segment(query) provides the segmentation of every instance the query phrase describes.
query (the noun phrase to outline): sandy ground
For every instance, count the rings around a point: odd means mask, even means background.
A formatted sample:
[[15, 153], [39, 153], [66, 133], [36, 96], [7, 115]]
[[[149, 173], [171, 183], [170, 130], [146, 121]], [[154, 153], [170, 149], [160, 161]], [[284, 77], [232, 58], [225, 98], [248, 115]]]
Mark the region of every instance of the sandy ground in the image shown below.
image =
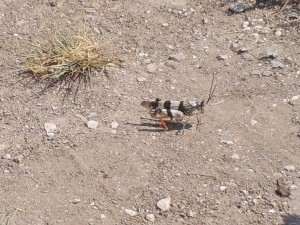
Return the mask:
[[[291, 23], [300, 18], [299, 11], [288, 8], [278, 15], [270, 14], [275, 7], [258, 9], [231, 16], [226, 15], [230, 2], [216, 3], [211, 1], [181, 0], [120, 0], [91, 1], [87, 0], [39, 1], [1, 0], [0, 5], [1, 31], [0, 80], [0, 224], [44, 224], [81, 224], [212, 224], [244, 225], [253, 224], [300, 224], [300, 54], [299, 24]], [[109, 39], [114, 47], [115, 54], [123, 60], [121, 64], [108, 69], [107, 75], [96, 77], [92, 80], [93, 90], [80, 92], [75, 103], [71, 98], [62, 103], [62, 97], [55, 88], [42, 96], [31, 98], [42, 86], [24, 86], [23, 82], [12, 85], [18, 78], [16, 71], [20, 64], [15, 55], [23, 49], [31, 38], [46, 38], [50, 23], [62, 28], [67, 27], [75, 31], [79, 24], [86, 24], [97, 35]], [[177, 135], [178, 124], [170, 125], [172, 131], [165, 132], [158, 121], [150, 120], [149, 113], [139, 105], [144, 100], [153, 100], [157, 97], [168, 100], [184, 100], [207, 99], [213, 74], [217, 81], [217, 88], [201, 119], [202, 125], [196, 130], [196, 117], [191, 117], [185, 130]], [[276, 179], [284, 177], [286, 187], [291, 189], [291, 194], [288, 198], [276, 195]], [[57, 127], [52, 138], [48, 136], [44, 128], [44, 123], [54, 123]], [[169, 196], [171, 200], [164, 211], [157, 207], [158, 201]], [[89, 129], [85, 123], [91, 120], [98, 121], [97, 129]]]

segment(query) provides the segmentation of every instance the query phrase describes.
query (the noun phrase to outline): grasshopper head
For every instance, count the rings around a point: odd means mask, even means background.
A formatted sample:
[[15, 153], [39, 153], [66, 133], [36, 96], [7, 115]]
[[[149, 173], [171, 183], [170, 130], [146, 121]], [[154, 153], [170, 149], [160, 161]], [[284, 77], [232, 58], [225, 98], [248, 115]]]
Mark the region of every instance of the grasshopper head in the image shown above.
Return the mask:
[[151, 102], [149, 101], [143, 101], [141, 104], [141, 106], [146, 107], [144, 108], [150, 109], [151, 108], [150, 105]]

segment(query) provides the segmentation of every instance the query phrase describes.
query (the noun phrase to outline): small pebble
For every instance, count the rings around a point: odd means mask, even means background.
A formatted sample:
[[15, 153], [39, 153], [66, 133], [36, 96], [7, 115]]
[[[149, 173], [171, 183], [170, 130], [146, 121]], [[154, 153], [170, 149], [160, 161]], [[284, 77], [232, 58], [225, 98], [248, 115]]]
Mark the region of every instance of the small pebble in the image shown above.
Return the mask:
[[100, 214], [100, 218], [103, 219], [107, 218], [106, 217], [104, 214]]
[[21, 162], [24, 158], [24, 156], [22, 155], [20, 155], [16, 158], [12, 160], [17, 163], [21, 163]]
[[239, 50], [239, 46], [240, 48], [239, 44], [235, 43], [232, 43], [230, 47], [231, 50], [235, 52], [238, 52]]
[[225, 186], [221, 186], [219, 187], [221, 191], [225, 191], [227, 187]]
[[5, 154], [5, 159], [11, 159], [11, 155], [9, 154]]
[[284, 64], [276, 60], [272, 60], [271, 63], [271, 67], [274, 68], [284, 68], [285, 67]]
[[119, 125], [118, 122], [114, 121], [111, 123], [111, 128], [114, 129], [118, 128]]
[[185, 59], [186, 58], [184, 54], [180, 52], [175, 54], [174, 54], [168, 57], [170, 58], [167, 59], [179, 62]]
[[146, 80], [146, 78], [144, 77], [138, 77], [137, 80], [139, 82], [145, 82]]
[[152, 60], [148, 58], [149, 59], [146, 59], [142, 62], [145, 64], [149, 64], [153, 61]]
[[129, 209], [125, 209], [124, 212], [130, 216], [134, 217], [135, 216], [138, 214], [136, 211]]
[[290, 188], [288, 189], [292, 190], [296, 190], [298, 187], [298, 186], [294, 184], [288, 187]]
[[242, 28], [247, 28], [249, 26], [249, 22], [248, 21], [244, 21], [242, 24]]
[[275, 209], [271, 209], [267, 211], [269, 212], [267, 213], [272, 213], [272, 214], [276, 212]]
[[44, 124], [44, 128], [46, 131], [47, 135], [51, 137], [54, 136], [54, 132], [57, 128], [55, 124], [53, 123], [46, 123]]
[[208, 24], [208, 19], [207, 18], [203, 18], [202, 21], [203, 24]]
[[169, 24], [167, 23], [163, 23], [162, 26], [165, 27], [169, 26]]
[[296, 170], [296, 167], [292, 165], [286, 165], [285, 167], [284, 165], [284, 170], [289, 171], [287, 172], [292, 172]]
[[87, 124], [88, 128], [92, 129], [96, 129], [97, 125], [98, 127], [98, 122], [93, 120], [91, 120], [87, 122]]
[[49, 4], [52, 8], [53, 7], [57, 6], [57, 2], [52, 0], [49, 0]]
[[248, 196], [249, 194], [250, 193], [246, 190], [241, 190], [240, 192], [244, 194], [242, 195]]
[[270, 71], [263, 71], [262, 76], [269, 77], [273, 75], [274, 74]]
[[152, 63], [153, 64], [148, 64], [146, 68], [147, 72], [152, 73], [153, 73], [157, 70], [157, 66], [156, 65]]
[[80, 203], [81, 200], [78, 198], [76, 200], [75, 198], [72, 202], [73, 204], [77, 204]]
[[196, 212], [194, 212], [191, 210], [190, 209], [187, 213], [188, 218], [189, 217], [193, 217], [191, 218], [196, 217]]
[[226, 55], [218, 55], [217, 58], [219, 60], [227, 60], [228, 58], [228, 56]]
[[155, 221], [155, 217], [154, 214], [147, 214], [146, 217], [147, 220], [153, 222]]
[[233, 145], [233, 141], [221, 140], [221, 143], [227, 145]]
[[250, 123], [252, 126], [253, 126], [257, 124], [258, 122], [256, 120], [252, 119], [251, 118]]
[[178, 64], [178, 62], [171, 60], [167, 60], [165, 64], [167, 67], [174, 69], [176, 69], [176, 68]]
[[249, 49], [245, 47], [242, 47], [237, 50], [238, 52], [238, 54], [240, 54], [244, 53], [249, 52]]
[[162, 199], [157, 202], [157, 206], [160, 210], [165, 211], [169, 210], [171, 201], [171, 198], [169, 197]]
[[258, 76], [261, 76], [262, 74], [263, 73], [259, 70], [254, 69], [254, 70], [251, 71], [251, 75], [256, 76], [254, 75]]
[[235, 160], [241, 159], [240, 158], [238, 154], [234, 154], [230, 157]]
[[259, 41], [260, 37], [261, 36], [257, 33], [253, 33], [252, 32], [251, 37], [253, 37], [255, 41]]
[[275, 36], [281, 36], [282, 34], [281, 30], [276, 30], [275, 32]]

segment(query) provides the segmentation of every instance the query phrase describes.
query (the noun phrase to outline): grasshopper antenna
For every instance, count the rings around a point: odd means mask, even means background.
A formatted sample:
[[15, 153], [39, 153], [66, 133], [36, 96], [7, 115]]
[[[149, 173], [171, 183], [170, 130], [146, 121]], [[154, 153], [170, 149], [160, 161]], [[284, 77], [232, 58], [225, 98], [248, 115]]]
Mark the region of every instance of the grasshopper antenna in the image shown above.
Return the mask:
[[212, 80], [210, 89], [208, 98], [206, 102], [206, 104], [208, 104], [213, 95], [216, 88], [217, 84], [215, 84], [214, 80], [215, 82], [215, 75], [213, 75], [213, 79]]

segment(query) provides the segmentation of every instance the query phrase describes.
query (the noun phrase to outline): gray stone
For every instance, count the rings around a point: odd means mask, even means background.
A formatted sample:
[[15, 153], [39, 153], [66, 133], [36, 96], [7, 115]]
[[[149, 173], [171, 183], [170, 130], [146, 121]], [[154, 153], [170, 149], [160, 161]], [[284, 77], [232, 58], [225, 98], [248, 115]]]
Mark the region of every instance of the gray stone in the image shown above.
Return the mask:
[[178, 65], [178, 62], [171, 60], [167, 60], [165, 64], [167, 67], [174, 69], [176, 69]]
[[23, 155], [19, 155], [19, 156], [13, 159], [13, 161], [17, 163], [21, 163], [24, 158], [24, 156]]
[[239, 54], [249, 52], [249, 49], [245, 47], [242, 47], [238, 49], [238, 52]]
[[258, 76], [261, 76], [262, 74], [263, 73], [259, 70], [254, 69], [254, 70], [251, 71], [251, 75], [256, 76], [254, 75]]
[[269, 77], [273, 75], [274, 74], [270, 71], [263, 71], [262, 73], [262, 77], [263, 76]]
[[205, 16], [202, 20], [203, 25], [204, 24], [208, 24], [208, 20]]
[[171, 60], [179, 62], [185, 59], [186, 58], [184, 54], [180, 52], [175, 54], [174, 54], [170, 56], [169, 55], [169, 60]]
[[245, 60], [246, 61], [254, 61], [255, 59], [255, 57], [253, 55], [246, 52], [245, 52], [241, 54], [241, 58]]
[[285, 67], [284, 64], [276, 60], [272, 60], [271, 63], [271, 67], [274, 68], [284, 68]]
[[217, 58], [219, 60], [227, 60], [229, 57], [226, 55], [218, 55]]

